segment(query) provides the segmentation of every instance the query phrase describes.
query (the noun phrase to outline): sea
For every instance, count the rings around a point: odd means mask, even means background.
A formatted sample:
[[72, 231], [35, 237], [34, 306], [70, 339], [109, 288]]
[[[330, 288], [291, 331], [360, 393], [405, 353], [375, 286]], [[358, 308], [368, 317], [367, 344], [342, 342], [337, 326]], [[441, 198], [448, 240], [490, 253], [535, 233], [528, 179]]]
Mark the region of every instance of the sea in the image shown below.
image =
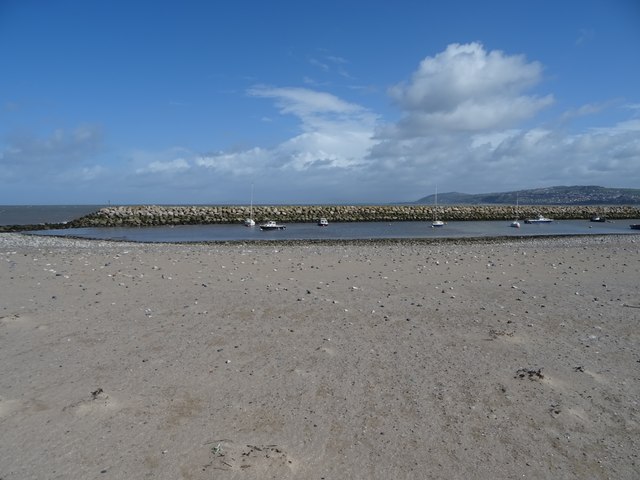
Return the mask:
[[[521, 220], [521, 228], [510, 227], [510, 221], [464, 221], [450, 222], [439, 228], [431, 228], [431, 221], [367, 222], [332, 222], [326, 227], [320, 227], [313, 223], [288, 223], [285, 230], [263, 231], [257, 226], [248, 228], [241, 224], [138, 227], [77, 228], [28, 231], [29, 234], [49, 236], [65, 236], [78, 238], [125, 241], [170, 243], [281, 240], [346, 240], [476, 238], [518, 237], [527, 236], [562, 236], [583, 235], [640, 234], [640, 231], [630, 229], [630, 225], [640, 223], [640, 219], [616, 220], [603, 223], [596, 223], [586, 220], [561, 220], [546, 224], [526, 224]], [[103, 205], [76, 205], [34, 206], [0, 206], [0, 225], [33, 225], [49, 223], [64, 223], [99, 210]]]
[[35, 225], [47, 223], [64, 223], [97, 211], [107, 205], [9, 205], [0, 205], [0, 225]]

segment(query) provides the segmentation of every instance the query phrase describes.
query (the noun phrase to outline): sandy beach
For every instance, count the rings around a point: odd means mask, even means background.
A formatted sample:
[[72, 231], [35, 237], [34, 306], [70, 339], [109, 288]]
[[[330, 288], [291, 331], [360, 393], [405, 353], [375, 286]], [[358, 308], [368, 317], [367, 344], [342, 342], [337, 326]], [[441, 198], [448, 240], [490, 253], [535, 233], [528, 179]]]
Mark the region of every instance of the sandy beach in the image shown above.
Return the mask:
[[548, 479], [640, 479], [640, 237], [634, 235], [437, 244], [411, 242], [259, 245], [135, 244], [0, 234], [0, 479]]

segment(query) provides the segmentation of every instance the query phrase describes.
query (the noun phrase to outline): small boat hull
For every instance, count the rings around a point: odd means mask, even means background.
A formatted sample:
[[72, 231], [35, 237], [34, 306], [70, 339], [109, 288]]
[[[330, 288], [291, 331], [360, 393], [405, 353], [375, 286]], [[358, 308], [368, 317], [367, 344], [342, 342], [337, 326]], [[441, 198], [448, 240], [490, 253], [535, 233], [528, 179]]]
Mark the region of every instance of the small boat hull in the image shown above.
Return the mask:
[[630, 228], [636, 230], [640, 230], [640, 224], [632, 224], [631, 223]]
[[286, 229], [286, 225], [277, 224], [276, 222], [272, 221], [268, 221], [267, 223], [260, 225], [260, 229], [263, 231], [279, 230], [283, 230]]
[[546, 218], [542, 216], [538, 216], [540, 217], [529, 219], [525, 219], [524, 223], [527, 224], [543, 224], [552, 223], [553, 219]]

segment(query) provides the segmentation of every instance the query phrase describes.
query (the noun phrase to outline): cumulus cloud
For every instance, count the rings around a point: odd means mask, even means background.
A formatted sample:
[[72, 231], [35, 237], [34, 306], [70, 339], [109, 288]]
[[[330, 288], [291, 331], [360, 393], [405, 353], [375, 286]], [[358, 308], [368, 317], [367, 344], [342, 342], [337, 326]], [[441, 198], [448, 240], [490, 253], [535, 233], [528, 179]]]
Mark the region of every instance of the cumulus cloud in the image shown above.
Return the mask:
[[406, 185], [405, 193], [415, 192], [415, 198], [430, 192], [435, 184], [452, 186], [456, 190], [469, 192], [490, 191], [558, 184], [593, 184], [634, 186], [640, 179], [640, 121], [635, 116], [634, 104], [626, 105], [623, 109], [631, 113], [632, 118], [621, 120], [612, 125], [570, 130], [571, 121], [578, 118], [594, 117], [614, 107], [615, 101], [584, 105], [559, 114], [556, 123], [565, 127], [554, 129], [541, 125], [523, 129], [524, 120], [533, 125], [536, 114], [553, 103], [552, 95], [536, 95], [529, 92], [542, 82], [543, 67], [537, 62], [529, 62], [521, 55], [509, 55], [500, 51], [486, 51], [482, 45], [474, 43], [465, 45], [453, 44], [440, 53], [423, 60], [409, 81], [397, 84], [388, 91], [400, 111], [400, 120], [395, 123], [380, 124], [368, 160], [375, 171]]
[[522, 55], [508, 55], [498, 50], [487, 52], [480, 43], [449, 45], [443, 52], [423, 60], [409, 82], [400, 83], [390, 88], [389, 93], [404, 113], [404, 117], [392, 131], [397, 136], [418, 136], [435, 131], [479, 131], [505, 127], [529, 118], [554, 101], [552, 96], [525, 95], [525, 91], [538, 84], [541, 80], [542, 66], [537, 62], [528, 62]]

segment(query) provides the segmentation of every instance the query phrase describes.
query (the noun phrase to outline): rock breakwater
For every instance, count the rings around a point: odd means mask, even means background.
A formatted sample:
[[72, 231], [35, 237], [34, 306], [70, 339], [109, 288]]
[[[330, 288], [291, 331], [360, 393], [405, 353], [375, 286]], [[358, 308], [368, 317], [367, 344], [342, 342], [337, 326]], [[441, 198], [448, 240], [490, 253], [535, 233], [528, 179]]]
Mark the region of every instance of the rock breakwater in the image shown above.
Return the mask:
[[[96, 212], [77, 219], [64, 226], [70, 228], [86, 227], [145, 226], [211, 224], [226, 224], [241, 223], [250, 214], [248, 206], [120, 206], [104, 208]], [[323, 216], [331, 222], [402, 221], [426, 221], [434, 218], [434, 207], [425, 205], [361, 206], [347, 206], [329, 205], [327, 206], [253, 206], [253, 216], [257, 224], [271, 219], [280, 222], [314, 222]], [[572, 219], [588, 219], [593, 216], [601, 216], [610, 219], [621, 219], [640, 218], [640, 208], [627, 206], [598, 207], [594, 206], [522, 206], [518, 208], [519, 219], [543, 215], [557, 220]], [[515, 212], [515, 206], [438, 206], [438, 218], [447, 221], [463, 221], [506, 220], [513, 219]]]

